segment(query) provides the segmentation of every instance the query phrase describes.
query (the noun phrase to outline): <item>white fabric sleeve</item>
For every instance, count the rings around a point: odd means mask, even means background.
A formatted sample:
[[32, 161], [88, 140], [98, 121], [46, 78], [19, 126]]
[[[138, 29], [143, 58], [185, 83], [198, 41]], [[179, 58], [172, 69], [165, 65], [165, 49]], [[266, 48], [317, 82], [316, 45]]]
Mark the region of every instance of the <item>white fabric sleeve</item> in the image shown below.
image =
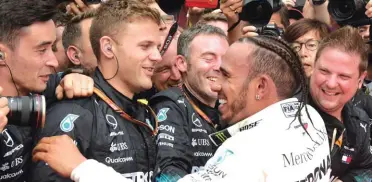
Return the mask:
[[133, 182], [132, 181], [126, 178], [112, 168], [107, 166], [92, 159], [89, 159], [80, 164], [80, 165], [73, 170], [70, 177], [72, 181], [79, 182], [95, 182], [110, 181], [131, 182]]
[[[243, 144], [245, 143], [240, 142], [242, 137], [237, 137], [237, 135], [232, 138], [228, 139], [216, 152], [214, 156], [210, 159], [208, 161], [204, 168], [196, 173], [189, 174], [177, 181], [180, 182], [222, 182], [246, 181], [253, 182], [259, 182], [264, 181], [265, 176], [262, 168], [260, 164], [261, 157], [253, 150], [248, 148], [252, 145]], [[231, 147], [225, 147], [225, 145], [230, 146], [232, 144], [237, 146]], [[247, 142], [248, 137], [242, 138]], [[252, 146], [259, 146], [254, 144]], [[262, 151], [261, 149], [256, 151]], [[261, 147], [257, 147], [258, 149]]]

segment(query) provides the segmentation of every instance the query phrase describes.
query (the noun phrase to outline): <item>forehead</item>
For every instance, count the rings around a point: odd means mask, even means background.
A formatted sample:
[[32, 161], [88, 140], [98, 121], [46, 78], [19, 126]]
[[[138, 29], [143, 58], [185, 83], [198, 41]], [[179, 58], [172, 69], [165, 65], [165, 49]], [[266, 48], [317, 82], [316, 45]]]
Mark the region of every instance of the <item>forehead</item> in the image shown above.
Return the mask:
[[359, 72], [359, 66], [361, 59], [360, 55], [354, 54], [356, 53], [345, 52], [345, 51], [338, 48], [330, 47], [326, 47], [322, 52], [319, 58], [316, 62], [320, 67], [324, 67], [332, 71], [333, 70], [336, 72], [343, 72], [352, 73]]
[[192, 41], [190, 46], [191, 50], [191, 52], [195, 53], [199, 53], [212, 52], [219, 55], [223, 55], [226, 51], [228, 47], [228, 43], [226, 39], [220, 35], [214, 34], [209, 35], [203, 34], [199, 35], [197, 35]]
[[221, 67], [227, 71], [231, 74], [247, 73], [248, 71], [249, 65], [252, 60], [252, 56], [251, 55], [253, 50], [255, 49], [253, 44], [247, 43], [242, 43], [238, 42], [240, 43], [235, 43], [230, 46], [226, 53], [223, 57], [223, 61], [222, 62]]
[[130, 39], [133, 41], [138, 42], [146, 40], [156, 41], [157, 44], [160, 43], [160, 38], [161, 38], [159, 29], [159, 25], [155, 22], [149, 19], [136, 19], [135, 21], [128, 23], [124, 23], [120, 25], [119, 24], [118, 31], [119, 29], [118, 38], [120, 39], [124, 38], [126, 39]]
[[20, 43], [24, 43], [28, 44], [32, 46], [35, 46], [41, 43], [46, 42], [51, 42], [53, 43], [56, 39], [56, 28], [54, 22], [51, 20], [44, 22], [37, 22], [27, 27], [22, 28], [19, 37]]
[[295, 42], [304, 42], [311, 39], [312, 40], [320, 40], [320, 36], [318, 31], [314, 30], [312, 30], [310, 31], [298, 38]]

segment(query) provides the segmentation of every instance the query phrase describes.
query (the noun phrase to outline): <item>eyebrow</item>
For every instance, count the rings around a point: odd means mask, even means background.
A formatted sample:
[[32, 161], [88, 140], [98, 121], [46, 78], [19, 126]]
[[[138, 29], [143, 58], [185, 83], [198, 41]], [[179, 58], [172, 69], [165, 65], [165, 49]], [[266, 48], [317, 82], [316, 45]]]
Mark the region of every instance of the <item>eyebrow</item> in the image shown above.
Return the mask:
[[306, 43], [308, 41], [313, 40], [317, 40], [313, 38], [308, 38], [310, 39], [305, 39], [305, 41], [304, 42], [300, 41], [295, 41], [292, 43]]
[[201, 56], [210, 55], [216, 56], [216, 53], [209, 51], [202, 53]]
[[39, 48], [44, 46], [53, 44], [53, 42], [51, 41], [44, 41], [42, 42], [35, 47], [38, 48]]

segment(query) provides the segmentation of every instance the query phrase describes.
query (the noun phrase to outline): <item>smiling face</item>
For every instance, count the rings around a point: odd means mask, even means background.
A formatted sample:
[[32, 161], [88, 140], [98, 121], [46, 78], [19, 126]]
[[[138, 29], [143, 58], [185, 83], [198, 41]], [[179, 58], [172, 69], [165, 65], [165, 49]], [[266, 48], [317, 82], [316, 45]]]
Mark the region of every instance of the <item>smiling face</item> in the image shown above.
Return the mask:
[[151, 88], [153, 84], [152, 85], [151, 77], [153, 76], [155, 65], [157, 62], [161, 61], [161, 57], [159, 52], [160, 44], [160, 36], [159, 25], [155, 22], [151, 20], [147, 19], [139, 19], [135, 21], [121, 26], [120, 29], [125, 30], [118, 34], [118, 40], [121, 44], [117, 46], [116, 56], [119, 60], [119, 75], [120, 79], [126, 84], [133, 93], [137, 93]]
[[52, 45], [56, 39], [56, 29], [53, 20], [35, 23], [22, 29], [15, 47], [14, 51], [10, 51], [7, 57], [7, 63], [13, 74], [12, 75], [17, 88], [25, 95], [31, 92], [35, 92], [39, 93], [45, 90], [50, 74], [53, 74], [55, 69], [58, 67], [58, 62], [52, 49]]
[[221, 114], [221, 119], [229, 124], [235, 123], [249, 116], [253, 111], [249, 111], [250, 107], [247, 107], [248, 103], [254, 103], [255, 101], [250, 99], [254, 98], [252, 88], [246, 83], [247, 77], [250, 73], [249, 64], [251, 58], [250, 53], [250, 49], [252, 45], [250, 45], [243, 43], [234, 43], [228, 50], [223, 58], [223, 62], [221, 66], [221, 89], [218, 96], [220, 105], [218, 108]]
[[315, 64], [314, 70], [310, 80], [310, 92], [315, 103], [324, 111], [328, 113], [340, 113], [346, 103], [353, 97], [356, 92], [360, 78], [359, 68], [361, 57], [355, 54], [345, 52], [337, 48], [329, 47], [324, 49]]
[[173, 39], [168, 48], [164, 54], [161, 61], [156, 64], [155, 67], [154, 76], [153, 74], [152, 80], [157, 90], [161, 91], [166, 89], [170, 87], [178, 85], [181, 81], [181, 75], [180, 71], [177, 67], [176, 65], [177, 47], [177, 41], [180, 34], [179, 30], [175, 35]]
[[190, 88], [192, 92], [205, 100], [217, 100], [217, 92], [213, 91], [211, 87], [219, 76], [219, 69], [222, 61], [222, 57], [225, 53], [229, 46], [226, 39], [220, 35], [210, 35], [202, 34], [197, 36], [196, 36], [190, 45], [190, 56], [188, 62], [187, 68], [187, 73], [186, 77], [184, 81], [189, 88]]

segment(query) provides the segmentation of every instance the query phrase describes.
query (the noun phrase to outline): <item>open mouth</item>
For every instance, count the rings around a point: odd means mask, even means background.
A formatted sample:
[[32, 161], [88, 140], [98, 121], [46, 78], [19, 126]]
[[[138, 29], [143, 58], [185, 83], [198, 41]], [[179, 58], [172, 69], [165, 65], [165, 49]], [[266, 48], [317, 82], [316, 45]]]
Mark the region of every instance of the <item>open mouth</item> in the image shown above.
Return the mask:
[[216, 82], [217, 81], [217, 77], [207, 77], [207, 79], [213, 82]]
[[150, 76], [152, 76], [154, 72], [154, 67], [144, 67], [142, 68], [146, 70], [146, 74]]
[[340, 94], [337, 92], [330, 92], [323, 89], [322, 88], [322, 92], [326, 95], [331, 96], [335, 96]]
[[226, 104], [227, 102], [227, 100], [225, 99], [219, 99], [219, 104], [222, 105]]

